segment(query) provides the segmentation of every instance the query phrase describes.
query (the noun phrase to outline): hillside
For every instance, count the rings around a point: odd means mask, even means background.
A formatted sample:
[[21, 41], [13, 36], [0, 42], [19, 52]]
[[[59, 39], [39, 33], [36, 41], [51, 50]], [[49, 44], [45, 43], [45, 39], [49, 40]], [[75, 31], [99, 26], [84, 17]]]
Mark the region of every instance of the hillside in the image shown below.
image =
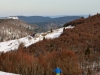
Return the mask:
[[[60, 47], [64, 47], [65, 49], [65, 47], [71, 50], [77, 51], [80, 50], [78, 51], [82, 50], [81, 51], [87, 50], [86, 49], [88, 46], [94, 50], [95, 47], [97, 49], [95, 50], [100, 49], [99, 44], [100, 46], [99, 38], [100, 40], [100, 15], [95, 15], [93, 16], [92, 16], [83, 20], [82, 22], [80, 20], [79, 18], [79, 21], [80, 22], [82, 23], [77, 23], [76, 22], [75, 28], [71, 30], [69, 29], [70, 30], [65, 30], [63, 34], [61, 34], [61, 35], [58, 39], [50, 40], [51, 41], [47, 40], [42, 42], [41, 43], [41, 44], [38, 43], [38, 45], [36, 44], [30, 47], [33, 47], [28, 50], [32, 50], [31, 49], [38, 51], [36, 50], [38, 49], [33, 49], [34, 48], [38, 48], [35, 46], [38, 46], [39, 44], [40, 48], [42, 47], [40, 46], [44, 46], [43, 45], [42, 43], [44, 43], [44, 45], [45, 46], [41, 48], [44, 48], [43, 50], [45, 52], [47, 50], [50, 50], [48, 46], [46, 46], [48, 44], [46, 43], [47, 41], [49, 45], [49, 41], [52, 45], [55, 45], [53, 46], [57, 49], [53, 49], [52, 47], [52, 50], [59, 50], [59, 44], [60, 46]], [[62, 43], [61, 44], [61, 45], [58, 43], [57, 45], [57, 41]], [[78, 21], [78, 20], [74, 20], [76, 21], [74, 22], [72, 21], [73, 24], [77, 21]], [[54, 42], [55, 40], [55, 44]], [[56, 48], [55, 46], [56, 44]], [[39, 50], [41, 50], [42, 51], [42, 49]], [[46, 47], [46, 49], [45, 48]]]
[[34, 27], [30, 25], [23, 21], [16, 19], [0, 19], [0, 41], [5, 41], [13, 39], [17, 39], [28, 35], [31, 34], [34, 29]]
[[[76, 20], [65, 24], [64, 27], [65, 27], [71, 24], [75, 26], [73, 29], [69, 28], [70, 29], [63, 29], [63, 33], [61, 34], [59, 38], [49, 39], [44, 38], [36, 43], [31, 45], [28, 47], [27, 48], [23, 47], [23, 44], [21, 44], [18, 50], [5, 53], [1, 53], [0, 60], [1, 65], [0, 66], [0, 70], [5, 71], [13, 72], [17, 74], [30, 75], [34, 75], [32, 74], [38, 75], [42, 74], [40, 75], [50, 75], [55, 74], [51, 72], [54, 68], [58, 66], [59, 67], [63, 70], [62, 74], [65, 75], [99, 75], [100, 73], [100, 14], [95, 14], [97, 15], [89, 16], [87, 19], [81, 18], [83, 20], [78, 19]], [[11, 68], [10, 66], [14, 66], [12, 67]], [[17, 62], [15, 63], [12, 62]], [[16, 57], [16, 61], [15, 59]], [[9, 66], [10, 68], [9, 70]], [[45, 37], [45, 34], [44, 35]]]
[[[100, 14], [96, 14], [96, 15], [91, 16], [85, 19], [81, 18], [81, 19], [82, 20], [78, 19], [74, 21], [72, 21], [72, 25], [76, 24], [75, 25], [75, 28], [71, 30], [71, 29], [64, 30], [64, 31], [59, 38], [51, 40], [48, 40], [42, 41], [31, 46], [27, 49], [24, 50], [37, 56], [48, 54], [46, 53], [55, 51], [59, 52], [62, 51], [66, 49], [73, 51], [78, 57], [78, 61], [80, 64], [81, 69], [83, 74], [85, 74], [85, 75], [89, 73], [95, 75], [99, 74], [100, 73], [99, 69], [100, 65], [97, 63], [100, 63], [99, 54], [100, 56]], [[78, 75], [76, 74], [71, 74], [74, 75]]]

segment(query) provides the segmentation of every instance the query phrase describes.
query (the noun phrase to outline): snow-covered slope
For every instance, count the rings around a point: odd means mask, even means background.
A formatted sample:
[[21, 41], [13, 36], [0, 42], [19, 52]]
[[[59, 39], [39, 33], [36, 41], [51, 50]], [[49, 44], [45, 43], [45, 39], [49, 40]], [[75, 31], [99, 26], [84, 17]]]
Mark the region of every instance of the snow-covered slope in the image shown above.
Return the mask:
[[[58, 28], [60, 29], [53, 30], [53, 32], [49, 31], [44, 33], [39, 33], [34, 36], [35, 37], [30, 36], [30, 35], [19, 39], [7, 41], [5, 42], [1, 42], [0, 45], [0, 52], [5, 52], [13, 50], [17, 50], [20, 44], [23, 43], [25, 47], [27, 47], [39, 41], [43, 40], [44, 36], [46, 39], [51, 39], [59, 37], [62, 32], [63, 34], [63, 28]], [[75, 26], [69, 26], [65, 28], [68, 29], [70, 28], [70, 29], [74, 27]]]
[[0, 19], [20, 19], [16, 16], [10, 16], [8, 17], [1, 17]]
[[0, 71], [0, 75], [21, 75], [19, 74], [8, 73]]
[[6, 17], [9, 19], [18, 19], [18, 17], [10, 16], [11, 17]]

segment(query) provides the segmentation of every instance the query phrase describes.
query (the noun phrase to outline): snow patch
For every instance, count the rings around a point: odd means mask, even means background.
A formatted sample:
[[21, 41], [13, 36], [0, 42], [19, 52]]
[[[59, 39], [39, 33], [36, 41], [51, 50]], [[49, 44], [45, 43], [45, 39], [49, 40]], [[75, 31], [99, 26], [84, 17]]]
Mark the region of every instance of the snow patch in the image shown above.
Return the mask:
[[0, 75], [19, 75], [21, 74], [16, 74], [4, 72], [0, 71]]
[[11, 16], [9, 17], [4, 17], [0, 18], [1, 19], [19, 19], [19, 18], [15, 16]]
[[12, 17], [14, 16], [10, 17], [6, 17], [9, 19], [18, 19], [18, 17]]

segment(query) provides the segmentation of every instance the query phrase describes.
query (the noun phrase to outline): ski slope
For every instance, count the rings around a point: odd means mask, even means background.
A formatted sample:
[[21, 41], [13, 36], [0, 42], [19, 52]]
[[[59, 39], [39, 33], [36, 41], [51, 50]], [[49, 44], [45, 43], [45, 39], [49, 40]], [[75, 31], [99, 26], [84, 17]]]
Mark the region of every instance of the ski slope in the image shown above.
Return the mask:
[[[7, 52], [13, 50], [17, 50], [20, 44], [23, 43], [25, 47], [27, 47], [33, 44], [42, 40], [43, 40], [44, 36], [47, 40], [48, 39], [58, 38], [63, 32], [63, 27], [55, 30], [52, 31], [54, 32], [49, 31], [44, 33], [37, 33], [34, 37], [30, 36], [30, 35], [22, 38], [8, 41], [2, 42], [0, 44], [0, 52]], [[75, 27], [73, 26], [69, 26], [64, 29], [71, 29]]]

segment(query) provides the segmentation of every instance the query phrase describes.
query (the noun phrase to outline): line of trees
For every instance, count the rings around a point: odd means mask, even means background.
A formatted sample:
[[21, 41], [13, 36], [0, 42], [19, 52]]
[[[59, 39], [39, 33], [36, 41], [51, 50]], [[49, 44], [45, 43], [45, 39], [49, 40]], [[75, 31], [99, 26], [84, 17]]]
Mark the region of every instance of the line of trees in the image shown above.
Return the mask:
[[34, 55], [29, 54], [22, 51], [23, 49], [24, 48], [20, 48], [20, 51], [10, 52], [2, 54], [4, 53], [2, 53], [0, 57], [0, 70], [7, 72], [11, 72], [20, 74], [25, 75], [41, 75], [39, 74], [44, 75], [53, 75], [55, 74], [51, 71], [58, 66], [63, 70], [63, 74], [66, 75], [79, 75], [81, 72], [81, 70], [78, 63], [78, 59], [74, 52], [67, 50], [65, 50], [58, 52], [55, 51], [46, 53], [45, 55], [41, 55], [37, 57], [34, 57]]

